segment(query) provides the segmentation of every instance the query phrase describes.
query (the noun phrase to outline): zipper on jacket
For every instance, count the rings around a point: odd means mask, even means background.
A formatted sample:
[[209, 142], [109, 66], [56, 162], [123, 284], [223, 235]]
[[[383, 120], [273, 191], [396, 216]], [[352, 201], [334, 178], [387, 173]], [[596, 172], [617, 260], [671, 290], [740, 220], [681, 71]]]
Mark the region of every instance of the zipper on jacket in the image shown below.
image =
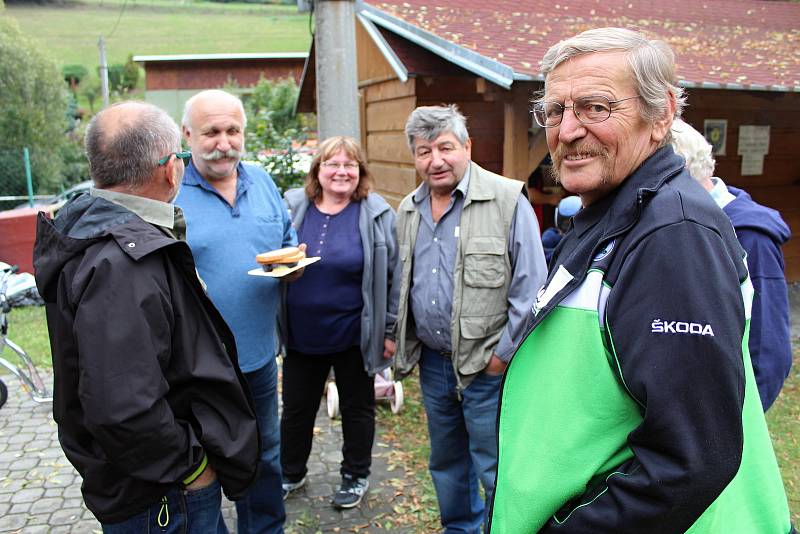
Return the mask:
[[157, 523], [163, 532], [169, 524], [170, 520], [169, 510], [168, 505], [168, 500], [166, 495], [164, 495], [161, 500], [161, 503], [158, 515], [157, 516]]

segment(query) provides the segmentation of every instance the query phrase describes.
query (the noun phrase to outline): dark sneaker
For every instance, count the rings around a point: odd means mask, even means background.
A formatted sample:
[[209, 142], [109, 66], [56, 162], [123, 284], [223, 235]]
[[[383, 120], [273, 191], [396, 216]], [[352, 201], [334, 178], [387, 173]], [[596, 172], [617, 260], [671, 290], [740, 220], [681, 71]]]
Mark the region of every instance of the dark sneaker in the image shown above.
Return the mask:
[[284, 481], [282, 484], [282, 491], [284, 501], [292, 493], [301, 488], [306, 484], [306, 477], [303, 477], [300, 481], [294, 482]]
[[342, 482], [340, 486], [333, 496], [333, 505], [338, 508], [342, 508], [346, 509], [355, 507], [359, 505], [367, 491], [369, 486], [369, 481], [365, 478], [358, 478], [345, 473], [342, 477]]

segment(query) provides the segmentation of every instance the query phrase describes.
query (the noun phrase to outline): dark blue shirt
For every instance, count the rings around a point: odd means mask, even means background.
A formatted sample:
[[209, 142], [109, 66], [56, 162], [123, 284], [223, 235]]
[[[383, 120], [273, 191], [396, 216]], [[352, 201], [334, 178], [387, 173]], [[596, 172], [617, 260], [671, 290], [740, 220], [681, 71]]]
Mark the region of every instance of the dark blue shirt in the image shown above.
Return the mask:
[[338, 352], [360, 344], [360, 323], [363, 301], [361, 292], [364, 256], [359, 227], [359, 202], [352, 202], [335, 216], [323, 213], [311, 202], [298, 233], [300, 242], [307, 244], [307, 255], [322, 257], [319, 262], [307, 268], [302, 277], [288, 286], [287, 297], [287, 306], [289, 338], [288, 345], [290, 349], [309, 354], [322, 354]]

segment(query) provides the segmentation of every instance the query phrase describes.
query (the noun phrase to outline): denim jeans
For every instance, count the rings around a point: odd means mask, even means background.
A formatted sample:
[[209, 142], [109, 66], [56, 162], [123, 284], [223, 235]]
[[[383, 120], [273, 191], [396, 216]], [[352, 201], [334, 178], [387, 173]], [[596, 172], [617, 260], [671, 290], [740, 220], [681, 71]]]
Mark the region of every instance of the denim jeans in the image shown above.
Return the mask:
[[283, 525], [286, 517], [282, 495], [282, 483], [280, 453], [280, 442], [277, 387], [277, 363], [273, 357], [266, 365], [254, 371], [244, 374], [254, 401], [262, 448], [259, 476], [243, 498], [235, 503], [237, 512], [237, 532], [241, 534], [266, 534], [283, 533]]
[[284, 478], [290, 482], [297, 482], [307, 474], [307, 463], [312, 446], [314, 422], [319, 408], [321, 395], [332, 366], [338, 390], [342, 422], [343, 442], [341, 472], [359, 478], [366, 478], [370, 475], [371, 457], [375, 427], [375, 407], [374, 378], [369, 376], [364, 368], [363, 359], [359, 346], [344, 351], [330, 354], [305, 354], [289, 349], [283, 364], [283, 410], [281, 424], [281, 456]]
[[491, 376], [484, 373], [479, 374], [461, 394], [460, 401], [457, 394], [456, 381], [452, 360], [424, 346], [420, 361], [420, 381], [424, 404], [427, 416], [431, 447], [429, 467], [438, 499], [442, 524], [446, 534], [464, 533], [473, 534], [479, 533], [486, 520], [486, 506], [480, 495], [478, 481], [483, 485], [486, 502], [490, 502], [494, 487], [497, 463], [496, 420], [501, 376]]
[[221, 510], [221, 485], [216, 479], [210, 486], [197, 490], [189, 491], [176, 487], [163, 496], [160, 501], [150, 506], [145, 510], [122, 522], [102, 525], [103, 534], [227, 534], [228, 532], [223, 520]]

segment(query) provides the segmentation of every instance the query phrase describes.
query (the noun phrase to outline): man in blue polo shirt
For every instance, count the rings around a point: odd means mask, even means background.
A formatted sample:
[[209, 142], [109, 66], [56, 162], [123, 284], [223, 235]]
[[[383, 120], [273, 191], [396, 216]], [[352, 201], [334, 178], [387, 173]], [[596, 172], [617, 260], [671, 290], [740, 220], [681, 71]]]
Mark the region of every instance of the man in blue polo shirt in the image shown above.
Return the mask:
[[181, 191], [175, 202], [184, 210], [187, 226], [187, 239], [194, 255], [200, 276], [207, 285], [209, 295], [234, 333], [239, 353], [239, 362], [254, 399], [262, 443], [260, 475], [245, 497], [236, 503], [238, 533], [282, 533], [285, 514], [282, 497], [279, 434], [275, 325], [279, 294], [279, 282], [273, 278], [248, 276], [246, 272], [256, 266], [255, 257], [257, 253], [297, 244], [297, 238], [279, 192], [270, 176], [259, 167], [239, 162], [244, 149], [245, 116], [241, 101], [236, 97], [219, 89], [197, 93], [186, 103], [182, 123], [183, 133], [192, 153], [192, 163], [186, 168]]

